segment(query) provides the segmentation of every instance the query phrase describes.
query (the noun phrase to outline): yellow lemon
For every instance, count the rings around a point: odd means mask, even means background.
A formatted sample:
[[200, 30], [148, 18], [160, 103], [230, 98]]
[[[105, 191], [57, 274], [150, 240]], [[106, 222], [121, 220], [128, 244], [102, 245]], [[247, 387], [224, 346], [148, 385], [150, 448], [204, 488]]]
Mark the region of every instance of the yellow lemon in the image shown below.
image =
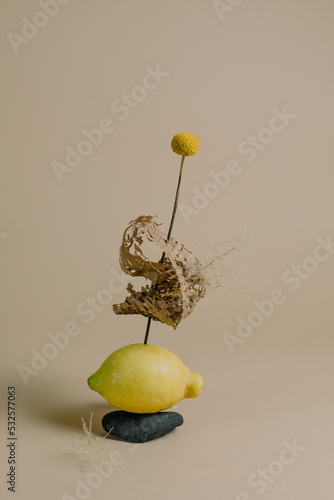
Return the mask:
[[175, 135], [172, 140], [171, 143], [172, 150], [177, 154], [184, 156], [190, 156], [195, 155], [199, 151], [200, 143], [200, 139], [195, 135], [188, 132], [182, 132]]
[[170, 408], [184, 398], [193, 398], [199, 395], [203, 387], [203, 379], [201, 375], [191, 372], [176, 355], [164, 348], [148, 344], [131, 344], [118, 349], [107, 358], [102, 365], [93, 375], [88, 378], [88, 384], [91, 389], [96, 391], [104, 397], [109, 403], [118, 408], [129, 412], [142, 413], [153, 413]]

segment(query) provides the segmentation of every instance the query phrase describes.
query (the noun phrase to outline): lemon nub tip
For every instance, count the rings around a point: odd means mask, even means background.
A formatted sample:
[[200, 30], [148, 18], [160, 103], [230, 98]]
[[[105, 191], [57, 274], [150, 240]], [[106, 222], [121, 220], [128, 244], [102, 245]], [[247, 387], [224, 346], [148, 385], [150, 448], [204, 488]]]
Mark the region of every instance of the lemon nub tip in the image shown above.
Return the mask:
[[192, 373], [191, 376], [190, 380], [187, 386], [185, 397], [188, 398], [195, 398], [199, 396], [204, 386], [203, 379], [201, 375], [196, 373]]
[[90, 388], [91, 389], [96, 391], [97, 390], [97, 386], [98, 384], [96, 379], [95, 374], [92, 374], [87, 380], [88, 385]]

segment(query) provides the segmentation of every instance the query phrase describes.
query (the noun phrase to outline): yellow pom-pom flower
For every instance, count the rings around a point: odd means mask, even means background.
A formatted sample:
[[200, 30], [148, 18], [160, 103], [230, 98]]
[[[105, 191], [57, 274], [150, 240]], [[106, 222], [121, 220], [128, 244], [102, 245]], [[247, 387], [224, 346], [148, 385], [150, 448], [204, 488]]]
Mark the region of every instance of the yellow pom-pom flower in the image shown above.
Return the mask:
[[171, 146], [174, 153], [184, 156], [190, 156], [194, 155], [198, 152], [200, 145], [200, 139], [193, 134], [186, 132], [177, 133], [173, 138], [171, 142]]

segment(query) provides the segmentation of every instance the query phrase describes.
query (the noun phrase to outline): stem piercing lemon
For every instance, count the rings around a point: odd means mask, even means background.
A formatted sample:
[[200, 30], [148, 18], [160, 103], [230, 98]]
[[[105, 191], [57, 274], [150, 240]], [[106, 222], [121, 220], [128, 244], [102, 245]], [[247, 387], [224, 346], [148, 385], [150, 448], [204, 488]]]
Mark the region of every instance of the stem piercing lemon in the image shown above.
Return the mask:
[[97, 371], [88, 378], [88, 384], [91, 389], [96, 391], [106, 399], [112, 405], [122, 410], [137, 413], [155, 413], [170, 408], [178, 402], [185, 398], [195, 398], [200, 394], [203, 387], [203, 380], [202, 376], [189, 370], [176, 355], [164, 348], [148, 344], [137, 343], [125, 346], [117, 350], [108, 357]]

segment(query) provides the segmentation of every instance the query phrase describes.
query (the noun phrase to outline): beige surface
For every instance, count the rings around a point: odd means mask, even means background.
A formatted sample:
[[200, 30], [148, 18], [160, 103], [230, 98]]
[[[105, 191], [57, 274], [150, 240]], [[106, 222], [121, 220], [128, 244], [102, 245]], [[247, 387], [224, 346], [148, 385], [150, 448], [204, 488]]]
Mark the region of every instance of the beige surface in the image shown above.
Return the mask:
[[[28, 500], [79, 498], [230, 500], [309, 500], [333, 498], [333, 426], [333, 282], [334, 260], [333, 248], [319, 247], [319, 239], [334, 239], [333, 218], [334, 101], [333, 30], [333, 1], [263, 0], [221, 2], [217, 12], [212, 1], [71, 1], [49, 9], [53, 17], [37, 14], [41, 9], [37, 1], [2, 2], [2, 145], [0, 246], [2, 298], [1, 401], [1, 435], [6, 438], [6, 410], [7, 386], [17, 386], [17, 498]], [[196, 209], [188, 223], [179, 211], [172, 234], [196, 253], [214, 252], [208, 247], [229, 241], [242, 232], [248, 243], [230, 264], [235, 272], [241, 255], [240, 277], [232, 271], [228, 277], [229, 293], [208, 295], [175, 333], [168, 327], [154, 323], [149, 341], [171, 349], [193, 370], [203, 374], [206, 388], [198, 399], [183, 401], [178, 407], [186, 423], [165, 438], [137, 446], [109, 440], [90, 442], [98, 449], [81, 472], [84, 449], [78, 452], [82, 416], [87, 420], [94, 410], [93, 436], [101, 436], [100, 418], [110, 407], [86, 386], [86, 379], [115, 348], [143, 340], [146, 321], [140, 317], [116, 317], [110, 305], [100, 306], [98, 313], [87, 312], [87, 297], [109, 300], [100, 290], [113, 286], [115, 303], [124, 299], [124, 288], [112, 273], [119, 272], [118, 251], [123, 231], [130, 220], [142, 214], [158, 215], [167, 227], [177, 180], [179, 160], [168, 146], [174, 134], [183, 130], [197, 134], [202, 143], [199, 154], [186, 160], [181, 202]], [[33, 348], [40, 352], [51, 341], [49, 336], [65, 329], [72, 334], [67, 346], [24, 384], [16, 368], [20, 365], [31, 366]], [[104, 129], [103, 143], [82, 151], [90, 153], [59, 182], [51, 164], [64, 163], [66, 145], [75, 148], [84, 138], [81, 130]], [[6, 442], [1, 440], [1, 497], [10, 498], [4, 483], [8, 471]], [[209, 174], [225, 170], [234, 174], [218, 189]], [[26, 17], [42, 25], [37, 32], [25, 27], [25, 42], [9, 33], [20, 35]], [[256, 304], [271, 297], [277, 303], [268, 307], [268, 319], [256, 313]], [[238, 318], [248, 319], [262, 324], [237, 335]], [[113, 474], [95, 472], [100, 459], [114, 462]], [[132, 92], [138, 102], [122, 108], [117, 100]], [[75, 493], [80, 480], [99, 487]], [[226, 332], [234, 336], [234, 348], [228, 349]], [[293, 266], [305, 266], [300, 279], [294, 274]], [[258, 150], [246, 142], [259, 135]], [[164, 76], [147, 76], [159, 66]], [[200, 198], [197, 190], [208, 193], [212, 200]], [[296, 444], [295, 456], [286, 450]], [[275, 119], [284, 109], [288, 117]], [[258, 479], [266, 468], [267, 479]]]

